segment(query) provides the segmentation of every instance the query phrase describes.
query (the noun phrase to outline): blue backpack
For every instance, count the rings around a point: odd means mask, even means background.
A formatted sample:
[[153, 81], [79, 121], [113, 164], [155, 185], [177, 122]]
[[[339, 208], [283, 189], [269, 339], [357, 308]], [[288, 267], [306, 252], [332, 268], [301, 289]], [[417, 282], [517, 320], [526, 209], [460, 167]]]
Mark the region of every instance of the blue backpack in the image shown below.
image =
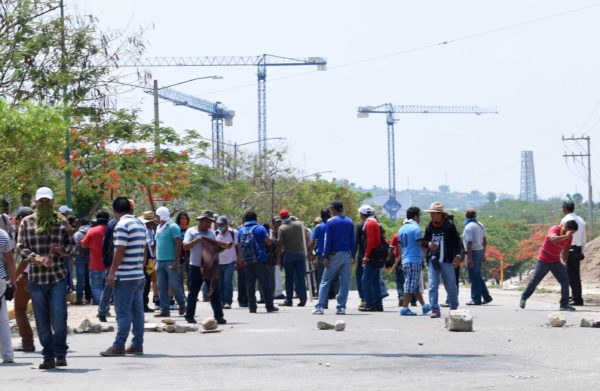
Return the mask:
[[256, 239], [254, 235], [254, 229], [259, 225], [256, 225], [251, 228], [243, 227], [241, 237], [240, 239], [241, 257], [245, 264], [251, 264], [258, 263], [259, 259], [260, 252], [260, 248]]

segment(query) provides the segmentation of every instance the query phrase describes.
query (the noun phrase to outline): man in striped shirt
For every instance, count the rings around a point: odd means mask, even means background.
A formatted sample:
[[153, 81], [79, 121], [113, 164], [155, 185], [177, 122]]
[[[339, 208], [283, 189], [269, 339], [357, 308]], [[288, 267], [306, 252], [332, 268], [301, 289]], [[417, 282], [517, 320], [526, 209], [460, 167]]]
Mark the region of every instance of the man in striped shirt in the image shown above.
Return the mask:
[[[143, 355], [144, 313], [143, 293], [145, 284], [145, 277], [143, 273], [146, 237], [146, 229], [143, 223], [133, 215], [131, 205], [128, 199], [124, 197], [117, 197], [113, 203], [113, 210], [115, 217], [118, 221], [114, 231], [114, 251], [113, 260], [107, 282], [113, 289], [113, 295], [117, 319], [117, 332], [115, 341], [111, 347], [99, 354], [103, 356], [122, 356], [126, 354]], [[132, 327], [133, 338], [131, 345], [125, 350], [125, 344]]]

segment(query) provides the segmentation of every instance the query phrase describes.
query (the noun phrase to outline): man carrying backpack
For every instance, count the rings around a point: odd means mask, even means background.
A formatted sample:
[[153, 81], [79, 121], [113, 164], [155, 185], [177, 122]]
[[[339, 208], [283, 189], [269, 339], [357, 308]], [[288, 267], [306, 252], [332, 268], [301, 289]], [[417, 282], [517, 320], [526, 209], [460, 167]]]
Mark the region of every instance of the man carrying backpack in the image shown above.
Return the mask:
[[245, 268], [247, 292], [249, 308], [250, 313], [257, 313], [257, 305], [255, 293], [256, 279], [263, 288], [266, 312], [275, 312], [279, 309], [273, 306], [273, 291], [269, 279], [269, 274], [267, 266], [266, 246], [270, 246], [272, 242], [266, 229], [257, 223], [257, 216], [255, 212], [249, 211], [244, 216], [244, 225], [238, 232], [238, 241], [240, 248], [242, 266]]
[[76, 281], [76, 305], [84, 305], [83, 297], [85, 292], [85, 298], [87, 303], [92, 303], [92, 294], [89, 279], [90, 253], [90, 248], [82, 247], [81, 242], [91, 227], [89, 219], [83, 217], [80, 221], [80, 226], [78, 230], [74, 235], [74, 240], [76, 244], [75, 267], [77, 280]]

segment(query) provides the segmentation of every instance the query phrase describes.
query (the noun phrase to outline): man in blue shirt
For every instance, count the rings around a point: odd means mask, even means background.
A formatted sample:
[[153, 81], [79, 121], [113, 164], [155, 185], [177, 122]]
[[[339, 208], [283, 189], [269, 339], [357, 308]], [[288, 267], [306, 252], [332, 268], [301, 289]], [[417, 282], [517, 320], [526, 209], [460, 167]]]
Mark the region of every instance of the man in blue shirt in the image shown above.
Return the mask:
[[343, 214], [344, 209], [342, 201], [333, 201], [330, 207], [330, 210], [333, 217], [327, 221], [326, 225], [325, 244], [323, 255], [324, 259], [323, 263], [325, 268], [319, 289], [318, 302], [312, 314], [319, 315], [324, 314], [324, 308], [327, 303], [329, 290], [333, 279], [340, 275], [340, 289], [337, 298], [338, 302], [336, 314], [341, 315], [345, 314], [346, 305], [350, 283], [351, 267], [353, 261], [354, 237], [354, 227], [351, 219], [347, 217]]
[[267, 257], [265, 245], [270, 246], [272, 242], [266, 229], [257, 223], [257, 213], [250, 211], [244, 215], [244, 225], [238, 232], [238, 238], [243, 266], [245, 271], [249, 313], [257, 313], [257, 305], [255, 292], [256, 282], [258, 280], [264, 293], [265, 308], [267, 312], [275, 312], [280, 310], [273, 305], [273, 290], [269, 278], [269, 272], [267, 266]]
[[[317, 288], [319, 286], [322, 280], [322, 276], [324, 271], [324, 252], [326, 224], [331, 217], [331, 214], [328, 208], [321, 209], [320, 217], [322, 222], [315, 226], [312, 236], [312, 242], [309, 249], [314, 253], [313, 261], [316, 271]], [[328, 296], [329, 300], [334, 299], [339, 289], [339, 279], [337, 276], [333, 279]], [[327, 303], [324, 308], [327, 309]]]
[[421, 229], [419, 225], [420, 219], [420, 209], [417, 207], [409, 207], [406, 213], [407, 220], [399, 230], [398, 241], [398, 245], [402, 255], [402, 265], [405, 281], [403, 303], [403, 307], [400, 311], [400, 315], [407, 316], [414, 316], [417, 314], [408, 307], [412, 297], [414, 294], [423, 307], [422, 311], [424, 315], [431, 311], [431, 307], [424, 303], [423, 297], [420, 291], [421, 276], [423, 260], [422, 248], [420, 243], [423, 239]]

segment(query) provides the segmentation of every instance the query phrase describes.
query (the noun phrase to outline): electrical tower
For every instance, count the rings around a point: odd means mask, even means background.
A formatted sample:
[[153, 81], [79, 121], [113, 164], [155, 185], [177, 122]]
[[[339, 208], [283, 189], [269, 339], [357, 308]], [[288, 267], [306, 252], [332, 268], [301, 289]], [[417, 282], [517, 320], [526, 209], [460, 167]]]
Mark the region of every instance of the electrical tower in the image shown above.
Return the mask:
[[537, 202], [537, 197], [535, 175], [533, 155], [533, 151], [521, 151], [521, 170], [520, 193], [520, 199], [526, 201], [533, 202]]
[[396, 220], [397, 214], [402, 205], [396, 200], [396, 176], [395, 153], [395, 134], [394, 125], [398, 120], [394, 114], [463, 114], [465, 113], [478, 115], [498, 112], [496, 108], [485, 108], [477, 106], [439, 106], [417, 105], [394, 105], [390, 103], [386, 103], [378, 106], [362, 106], [358, 108], [358, 117], [361, 118], [367, 117], [371, 114], [386, 114], [387, 130], [388, 152], [388, 199], [383, 207], [389, 215], [392, 220]]
[[[221, 102], [210, 102], [200, 98], [195, 97], [191, 95], [168, 88], [162, 88], [157, 91], [160, 98], [170, 101], [176, 105], [188, 107], [197, 110], [201, 111], [210, 115], [212, 120], [212, 163], [214, 168], [224, 168], [224, 140], [223, 123], [227, 126], [232, 126], [233, 119], [235, 112], [226, 108]], [[144, 92], [151, 95], [155, 94], [153, 88], [145, 88]]]
[[290, 58], [266, 54], [255, 56], [236, 56], [214, 57], [155, 57], [140, 59], [132, 59], [119, 65], [119, 67], [180, 67], [184, 66], [188, 67], [205, 66], [257, 66], [258, 94], [258, 148], [259, 156], [264, 157], [267, 151], [267, 127], [266, 104], [266, 83], [267, 67], [278, 66], [317, 66], [317, 70], [325, 70], [327, 62], [324, 58], [318, 57], [310, 57], [302, 59]]
[[[563, 155], [566, 159], [570, 157], [575, 161], [575, 158], [581, 158], [581, 159], [587, 158], [588, 194], [588, 202], [589, 206], [588, 211], [588, 236], [589, 240], [592, 240], [593, 228], [593, 198], [592, 189], [591, 166], [591, 137], [584, 135], [580, 137], [574, 137], [576, 136], [568, 137], [562, 137], [562, 141], [586, 141], [587, 145], [587, 153], [583, 153], [575, 154], [574, 153], [568, 154], [565, 152]], [[581, 164], [585, 167], [586, 166], [582, 159]]]

